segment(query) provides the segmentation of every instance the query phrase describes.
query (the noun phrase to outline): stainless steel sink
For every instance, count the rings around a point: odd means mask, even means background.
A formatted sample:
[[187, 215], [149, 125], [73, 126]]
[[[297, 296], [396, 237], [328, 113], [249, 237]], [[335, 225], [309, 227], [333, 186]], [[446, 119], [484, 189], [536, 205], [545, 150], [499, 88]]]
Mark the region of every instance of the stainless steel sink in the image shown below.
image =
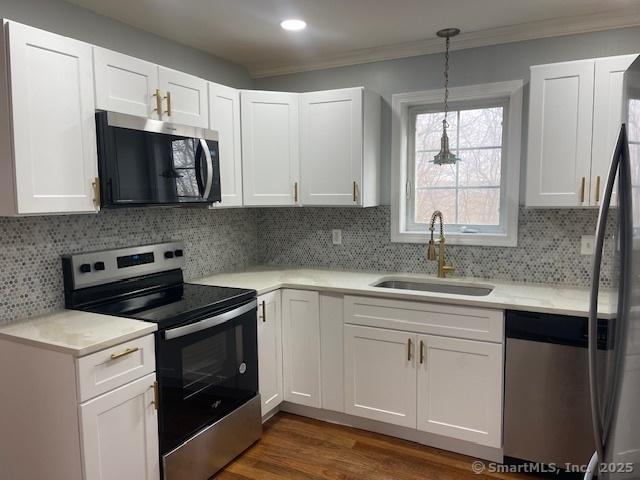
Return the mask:
[[479, 286], [475, 285], [448, 283], [434, 283], [418, 281], [393, 279], [389, 280], [384, 280], [373, 285], [374, 287], [431, 292], [472, 296], [484, 296], [488, 295], [493, 291], [493, 287], [488, 285]]

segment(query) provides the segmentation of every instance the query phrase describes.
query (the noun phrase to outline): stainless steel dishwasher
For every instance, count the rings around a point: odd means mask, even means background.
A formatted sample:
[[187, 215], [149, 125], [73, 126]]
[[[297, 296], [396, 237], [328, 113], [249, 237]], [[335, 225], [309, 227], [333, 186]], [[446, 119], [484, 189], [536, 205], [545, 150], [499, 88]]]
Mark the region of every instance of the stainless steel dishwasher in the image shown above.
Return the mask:
[[[505, 405], [504, 428], [504, 455], [517, 459], [555, 465], [562, 467], [566, 464], [581, 465], [589, 458], [595, 449], [591, 424], [587, 347], [587, 318], [508, 311], [506, 317]], [[598, 347], [605, 363], [608, 350], [608, 330], [613, 321], [598, 320]]]

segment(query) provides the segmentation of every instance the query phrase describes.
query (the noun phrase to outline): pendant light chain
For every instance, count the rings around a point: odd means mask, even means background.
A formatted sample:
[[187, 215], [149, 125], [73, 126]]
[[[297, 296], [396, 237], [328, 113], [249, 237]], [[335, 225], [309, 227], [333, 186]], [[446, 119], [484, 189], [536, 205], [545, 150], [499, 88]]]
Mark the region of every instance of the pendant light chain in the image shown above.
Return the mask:
[[445, 129], [449, 126], [447, 119], [448, 111], [448, 100], [449, 92], [448, 88], [449, 74], [449, 54], [450, 38], [448, 35], [446, 38], [445, 61], [444, 77], [445, 81], [444, 104], [444, 120], [443, 125]]

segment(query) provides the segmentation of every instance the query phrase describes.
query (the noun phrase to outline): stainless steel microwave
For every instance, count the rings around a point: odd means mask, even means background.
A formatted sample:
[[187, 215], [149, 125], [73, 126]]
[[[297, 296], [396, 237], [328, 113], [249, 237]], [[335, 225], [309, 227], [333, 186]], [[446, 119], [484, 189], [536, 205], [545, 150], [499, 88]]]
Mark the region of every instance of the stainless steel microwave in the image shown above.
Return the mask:
[[180, 125], [112, 112], [96, 112], [100, 193], [101, 207], [114, 207], [164, 205], [206, 205], [221, 201], [219, 152], [217, 132], [201, 128]]

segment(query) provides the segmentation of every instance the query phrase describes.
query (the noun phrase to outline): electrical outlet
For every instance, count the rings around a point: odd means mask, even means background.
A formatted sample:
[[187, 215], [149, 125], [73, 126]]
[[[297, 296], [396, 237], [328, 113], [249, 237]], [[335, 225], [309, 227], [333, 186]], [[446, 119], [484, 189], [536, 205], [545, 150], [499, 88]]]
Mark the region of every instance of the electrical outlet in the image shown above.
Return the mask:
[[581, 238], [581, 252], [580, 250], [581, 255], [593, 255], [595, 247], [595, 235], [582, 235]]
[[340, 229], [333, 229], [332, 232], [332, 243], [335, 245], [341, 245], [342, 243], [342, 230]]

